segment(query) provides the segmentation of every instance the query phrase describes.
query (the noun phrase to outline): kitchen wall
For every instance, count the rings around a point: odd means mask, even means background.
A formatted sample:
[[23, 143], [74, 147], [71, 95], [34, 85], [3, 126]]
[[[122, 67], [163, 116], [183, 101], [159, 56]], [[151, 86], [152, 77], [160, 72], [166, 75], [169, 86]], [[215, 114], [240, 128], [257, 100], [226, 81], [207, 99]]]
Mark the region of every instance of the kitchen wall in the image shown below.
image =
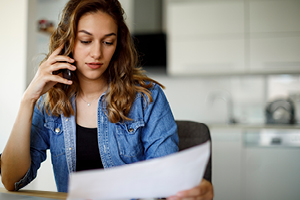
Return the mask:
[[[0, 53], [1, 69], [0, 90], [1, 94], [0, 103], [0, 124], [1, 128], [0, 135], [0, 152], [2, 152], [4, 148], [18, 111], [19, 103], [25, 88], [26, 61], [27, 35], [27, 15], [28, 13], [26, 0], [12, 0], [8, 1], [4, 0], [0, 0], [0, 25], [1, 29], [0, 38]], [[1, 182], [0, 186], [2, 186]]]
[[[196, 76], [192, 77], [170, 76], [159, 70], [148, 68], [148, 75], [157, 80], [166, 86], [165, 92], [170, 104], [176, 119], [192, 120], [212, 124], [219, 123], [223, 124], [228, 122], [230, 113], [235, 120], [240, 123], [263, 124], [265, 121], [264, 110], [267, 102], [279, 97], [293, 96], [298, 105], [300, 101], [300, 75], [259, 75], [219, 76]], [[8, 1], [0, 0], [0, 25], [10, 31], [2, 31], [0, 39], [0, 55], [2, 74], [0, 89], [2, 96], [0, 106], [0, 121], [2, 129], [0, 136], [0, 151], [2, 151], [8, 138], [12, 126], [18, 109], [19, 101], [25, 88], [33, 77], [39, 62], [43, 59], [44, 55], [47, 51], [49, 39], [49, 35], [37, 32], [36, 25], [36, 20], [44, 18], [53, 21], [57, 26], [58, 15], [67, 0], [45, 1], [47, 0], [28, 0], [31, 10], [27, 12], [27, 1], [21, 0], [12, 0]], [[47, 160], [40, 169], [38, 178], [27, 188], [43, 190], [56, 190], [54, 182], [50, 159]], [[133, 0], [122, 0], [121, 2], [127, 12], [127, 22], [131, 28], [133, 25], [132, 12], [131, 12]], [[27, 28], [27, 14], [30, 20]], [[11, 20], [3, 20], [9, 16]], [[13, 9], [14, 15], [10, 14]], [[297, 114], [300, 115], [298, 107]]]
[[[169, 101], [176, 119], [186, 119], [204, 122], [209, 124], [220, 123], [227, 123], [229, 119], [229, 115], [232, 111], [232, 116], [238, 123], [251, 124], [265, 124], [265, 109], [267, 104], [279, 98], [293, 98], [299, 123], [300, 111], [299, 103], [300, 99], [300, 75], [278, 75], [232, 76], [190, 77], [174, 77], [159, 75], [149, 72], [149, 76], [159, 81], [166, 86], [165, 92]], [[231, 98], [232, 104], [232, 109], [228, 103]]]
[[208, 123], [228, 123], [230, 113], [232, 113], [232, 117], [239, 123], [264, 123], [264, 115], [263, 111], [265, 103], [265, 86], [266, 78], [263, 76], [242, 76], [232, 77], [228, 76], [222, 77], [177, 77], [161, 76], [149, 73], [149, 76], [159, 81], [166, 86], [165, 92], [168, 98], [176, 119], [186, 119]]

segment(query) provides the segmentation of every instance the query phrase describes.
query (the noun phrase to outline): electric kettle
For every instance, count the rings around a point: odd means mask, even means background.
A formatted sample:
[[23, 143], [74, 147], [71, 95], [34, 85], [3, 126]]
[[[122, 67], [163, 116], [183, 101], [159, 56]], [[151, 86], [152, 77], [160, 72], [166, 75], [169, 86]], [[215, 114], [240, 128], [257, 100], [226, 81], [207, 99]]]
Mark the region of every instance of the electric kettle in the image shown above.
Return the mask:
[[271, 102], [266, 106], [266, 111], [265, 109], [266, 115], [266, 123], [269, 124], [295, 124], [296, 119], [295, 118], [295, 109], [294, 102], [289, 98], [285, 99], [277, 99]]

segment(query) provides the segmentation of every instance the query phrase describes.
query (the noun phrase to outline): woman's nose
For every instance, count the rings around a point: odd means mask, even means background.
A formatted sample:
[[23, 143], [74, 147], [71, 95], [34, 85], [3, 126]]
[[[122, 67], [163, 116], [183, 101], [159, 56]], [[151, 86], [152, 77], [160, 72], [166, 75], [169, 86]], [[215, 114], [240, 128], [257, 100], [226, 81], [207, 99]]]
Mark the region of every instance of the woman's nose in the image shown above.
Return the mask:
[[96, 60], [100, 59], [100, 58], [102, 54], [101, 49], [101, 45], [99, 44], [94, 44], [91, 49], [90, 55], [92, 55], [90, 56]]

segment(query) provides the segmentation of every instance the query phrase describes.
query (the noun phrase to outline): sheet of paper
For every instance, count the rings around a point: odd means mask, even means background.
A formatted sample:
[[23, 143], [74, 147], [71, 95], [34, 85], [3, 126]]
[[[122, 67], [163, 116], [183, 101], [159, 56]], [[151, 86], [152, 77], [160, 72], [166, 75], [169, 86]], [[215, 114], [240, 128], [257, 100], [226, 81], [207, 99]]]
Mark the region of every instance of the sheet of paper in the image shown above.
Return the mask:
[[180, 191], [193, 188], [199, 184], [202, 179], [210, 154], [210, 142], [206, 142], [206, 143], [163, 157], [112, 168], [104, 170], [93, 170], [82, 172], [75, 172], [70, 175], [69, 186], [68, 200], [72, 200], [91, 199], [95, 200], [108, 199], [120, 199], [143, 198], [167, 197], [175, 194]]

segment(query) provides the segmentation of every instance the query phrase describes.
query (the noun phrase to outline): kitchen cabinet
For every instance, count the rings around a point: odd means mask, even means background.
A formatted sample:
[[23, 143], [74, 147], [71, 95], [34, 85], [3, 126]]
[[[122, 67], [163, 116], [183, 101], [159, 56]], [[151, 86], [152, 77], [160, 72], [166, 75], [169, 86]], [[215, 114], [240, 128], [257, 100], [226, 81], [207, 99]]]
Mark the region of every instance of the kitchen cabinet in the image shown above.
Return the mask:
[[211, 135], [212, 141], [212, 182], [214, 186], [215, 200], [238, 200], [242, 199], [241, 194], [242, 186], [241, 188], [242, 158], [242, 129], [234, 129], [210, 128]]
[[261, 148], [248, 148], [245, 153], [247, 159], [245, 163], [245, 171], [243, 174], [245, 179], [243, 183], [243, 194], [244, 200], [284, 200], [293, 200], [298, 199], [300, 194], [299, 187], [299, 171], [300, 161], [294, 158], [299, 157], [300, 149], [282, 148], [269, 148], [265, 149]]
[[209, 125], [211, 134], [212, 144], [212, 182], [214, 186], [215, 200], [225, 200], [223, 199], [238, 200], [242, 199], [249, 200], [279, 200], [283, 199], [290, 200], [298, 199], [300, 195], [299, 187], [300, 183], [300, 173], [299, 175], [300, 161], [298, 158], [300, 153], [300, 137], [299, 126], [261, 125], [262, 126], [240, 125], [214, 125]]
[[300, 4], [299, 0], [283, 0], [285, 1], [279, 0], [247, 0], [249, 9], [250, 31], [252, 33], [258, 32], [271, 33], [271, 32], [276, 33], [283, 32], [281, 33], [296, 32], [300, 32], [300, 26], [299, 22], [300, 16], [299, 7], [300, 9]]
[[300, 36], [286, 36], [278, 37], [274, 34], [269, 34], [269, 36], [255, 37], [251, 38], [250, 43], [250, 62], [251, 72], [254, 73], [299, 73], [300, 71]]
[[178, 75], [215, 74], [230, 74], [234, 72], [237, 73], [243, 73], [245, 69], [244, 62], [244, 55], [243, 51], [244, 47], [244, 43], [243, 39], [220, 39], [204, 40], [192, 38], [189, 37], [188, 39], [181, 39], [178, 41], [174, 41], [169, 43], [168, 66], [167, 70], [169, 74], [174, 75]]
[[300, 1], [296, 0], [263, 0], [259, 1], [255, 0], [249, 0], [249, 43], [249, 64], [251, 73], [291, 73], [300, 72], [300, 11], [299, 13], [300, 5]]
[[300, 1], [296, 0], [225, 0], [221, 1], [217, 0], [204, 1], [190, 0], [166, 0], [167, 10], [167, 62], [167, 72], [171, 75], [215, 75], [248, 74], [270, 74], [293, 73], [300, 73], [300, 11]]
[[300, 193], [299, 189], [300, 181], [300, 176], [299, 172], [300, 162], [298, 158], [300, 153], [300, 135], [299, 130], [295, 129], [291, 130], [292, 129], [263, 129], [261, 130], [246, 130], [243, 134], [243, 142], [244, 144], [242, 161], [243, 165], [242, 170], [242, 199], [249, 200], [283, 200], [281, 199], [290, 200], [299, 199]]
[[168, 65], [167, 70], [170, 75], [213, 74], [217, 73], [222, 74], [230, 74], [234, 71], [240, 73], [244, 71], [244, 47], [244, 0], [225, 0], [195, 1], [191, 0], [179, 1], [169, 0], [167, 4], [167, 9], [168, 61]]
[[194, 0], [166, 0], [167, 4], [168, 24], [167, 23], [168, 28], [172, 30], [169, 34], [176, 35], [187, 35], [194, 36], [204, 34], [225, 34], [244, 33], [244, 13], [243, 9], [244, 1], [242, 0], [221, 0], [223, 1], [215, 0], [204, 1]]

